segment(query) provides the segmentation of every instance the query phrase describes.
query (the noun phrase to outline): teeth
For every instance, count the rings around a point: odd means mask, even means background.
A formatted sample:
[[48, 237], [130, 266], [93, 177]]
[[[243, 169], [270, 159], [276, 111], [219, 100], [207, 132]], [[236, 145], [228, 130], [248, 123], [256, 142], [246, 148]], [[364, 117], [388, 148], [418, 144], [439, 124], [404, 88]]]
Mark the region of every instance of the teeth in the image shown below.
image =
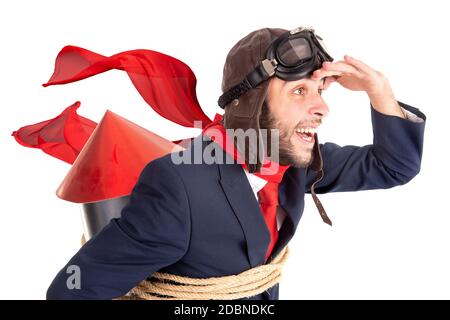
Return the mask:
[[313, 134], [317, 133], [318, 129], [319, 128], [312, 128], [308, 127], [310, 128], [300, 128], [296, 129], [296, 132], [299, 133], [309, 133]]

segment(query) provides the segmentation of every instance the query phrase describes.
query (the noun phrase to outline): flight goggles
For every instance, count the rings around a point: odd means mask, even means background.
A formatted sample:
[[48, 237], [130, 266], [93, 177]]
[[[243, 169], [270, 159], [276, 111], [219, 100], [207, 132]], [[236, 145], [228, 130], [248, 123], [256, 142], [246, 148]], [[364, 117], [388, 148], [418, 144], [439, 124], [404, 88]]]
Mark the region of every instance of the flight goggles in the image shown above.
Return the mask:
[[333, 58], [327, 52], [320, 36], [316, 35], [313, 28], [309, 27], [302, 27], [286, 32], [271, 42], [266, 52], [266, 58], [257, 65], [256, 68], [247, 75], [244, 80], [220, 96], [218, 103], [222, 109], [229, 103], [254, 88], [274, 75], [283, 80], [288, 81], [298, 80], [310, 76], [315, 70], [320, 68], [325, 61], [333, 61]]

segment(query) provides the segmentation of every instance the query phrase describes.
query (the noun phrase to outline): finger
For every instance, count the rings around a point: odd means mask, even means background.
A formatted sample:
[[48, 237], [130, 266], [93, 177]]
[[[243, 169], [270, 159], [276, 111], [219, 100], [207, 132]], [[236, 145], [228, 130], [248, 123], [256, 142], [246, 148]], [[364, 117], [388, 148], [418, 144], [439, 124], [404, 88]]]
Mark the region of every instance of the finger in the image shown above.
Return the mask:
[[333, 71], [350, 74], [355, 74], [359, 72], [357, 68], [350, 64], [344, 61], [339, 61], [334, 63], [328, 62], [324, 62], [323, 65], [323, 69], [327, 71]]
[[314, 71], [311, 77], [312, 80], [319, 80], [328, 77], [337, 76], [341, 76], [342, 74], [342, 72], [338, 71], [327, 71], [322, 68]]
[[347, 55], [345, 55], [344, 58], [344, 60], [348, 63], [352, 65], [361, 71], [361, 72], [368, 73], [374, 72], [374, 70], [367, 65], [361, 61], [357, 59]]

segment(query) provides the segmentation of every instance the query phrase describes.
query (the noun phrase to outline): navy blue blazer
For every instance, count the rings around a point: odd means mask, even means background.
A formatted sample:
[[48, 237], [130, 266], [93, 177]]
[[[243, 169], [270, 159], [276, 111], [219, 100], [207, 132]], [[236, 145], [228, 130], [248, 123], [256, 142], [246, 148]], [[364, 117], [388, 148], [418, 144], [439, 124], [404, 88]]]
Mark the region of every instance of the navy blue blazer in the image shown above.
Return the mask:
[[[144, 168], [132, 192], [129, 204], [123, 209], [121, 218], [112, 220], [103, 230], [84, 245], [58, 274], [47, 291], [47, 299], [110, 299], [122, 296], [142, 280], [157, 271], [166, 272], [178, 275], [203, 278], [237, 274], [264, 263], [266, 250], [270, 241], [270, 236], [258, 204], [242, 167], [238, 164], [174, 164], [170, 154], [151, 162]], [[420, 168], [425, 123], [416, 123], [397, 117], [380, 114], [372, 108], [373, 144], [361, 147], [353, 146], [341, 146], [331, 143], [320, 144], [324, 165], [324, 178], [317, 184], [316, 193], [389, 188], [406, 183], [418, 173]], [[308, 169], [291, 167], [287, 170], [279, 187], [279, 203], [287, 214], [279, 232], [279, 239], [272, 254], [272, 258], [288, 243], [295, 233], [304, 208], [304, 195], [308, 192], [316, 173]], [[70, 274], [66, 272], [69, 265], [78, 265], [81, 271], [81, 289], [68, 289], [66, 282]], [[276, 285], [268, 290], [249, 299], [278, 299], [280, 286]], [[193, 144], [199, 143], [203, 151], [212, 141], [205, 141], [199, 135], [181, 155], [194, 153]], [[402, 104], [401, 105], [425, 120], [425, 116], [418, 109]]]

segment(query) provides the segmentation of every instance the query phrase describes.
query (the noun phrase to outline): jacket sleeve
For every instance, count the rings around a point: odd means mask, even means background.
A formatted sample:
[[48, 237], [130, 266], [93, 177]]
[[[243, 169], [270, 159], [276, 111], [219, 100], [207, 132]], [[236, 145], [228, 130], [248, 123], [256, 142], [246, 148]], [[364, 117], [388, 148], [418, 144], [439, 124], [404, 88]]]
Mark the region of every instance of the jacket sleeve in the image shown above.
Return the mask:
[[[123, 295], [146, 277], [164, 267], [174, 263], [184, 256], [189, 245], [190, 233], [190, 211], [185, 186], [175, 167], [166, 156], [149, 163], [142, 172], [131, 194], [129, 204], [124, 208], [120, 219], [113, 219], [103, 230], [84, 245], [57, 275], [47, 291], [47, 299], [112, 299]], [[67, 271], [69, 267], [74, 265], [80, 268], [80, 289], [69, 289], [66, 283], [70, 275]]]
[[[399, 102], [400, 106], [416, 115], [425, 121], [415, 122], [395, 116], [381, 114], [371, 107], [371, 112], [373, 132], [373, 144], [360, 147], [356, 146], [339, 146], [333, 143], [320, 144], [323, 161], [324, 178], [316, 184], [315, 191], [320, 193], [380, 189], [385, 189], [404, 184], [411, 180], [420, 170], [423, 145], [423, 139], [426, 116], [417, 109]], [[311, 185], [314, 181], [317, 173], [311, 170], [307, 170], [306, 181], [306, 192], [310, 192]]]

